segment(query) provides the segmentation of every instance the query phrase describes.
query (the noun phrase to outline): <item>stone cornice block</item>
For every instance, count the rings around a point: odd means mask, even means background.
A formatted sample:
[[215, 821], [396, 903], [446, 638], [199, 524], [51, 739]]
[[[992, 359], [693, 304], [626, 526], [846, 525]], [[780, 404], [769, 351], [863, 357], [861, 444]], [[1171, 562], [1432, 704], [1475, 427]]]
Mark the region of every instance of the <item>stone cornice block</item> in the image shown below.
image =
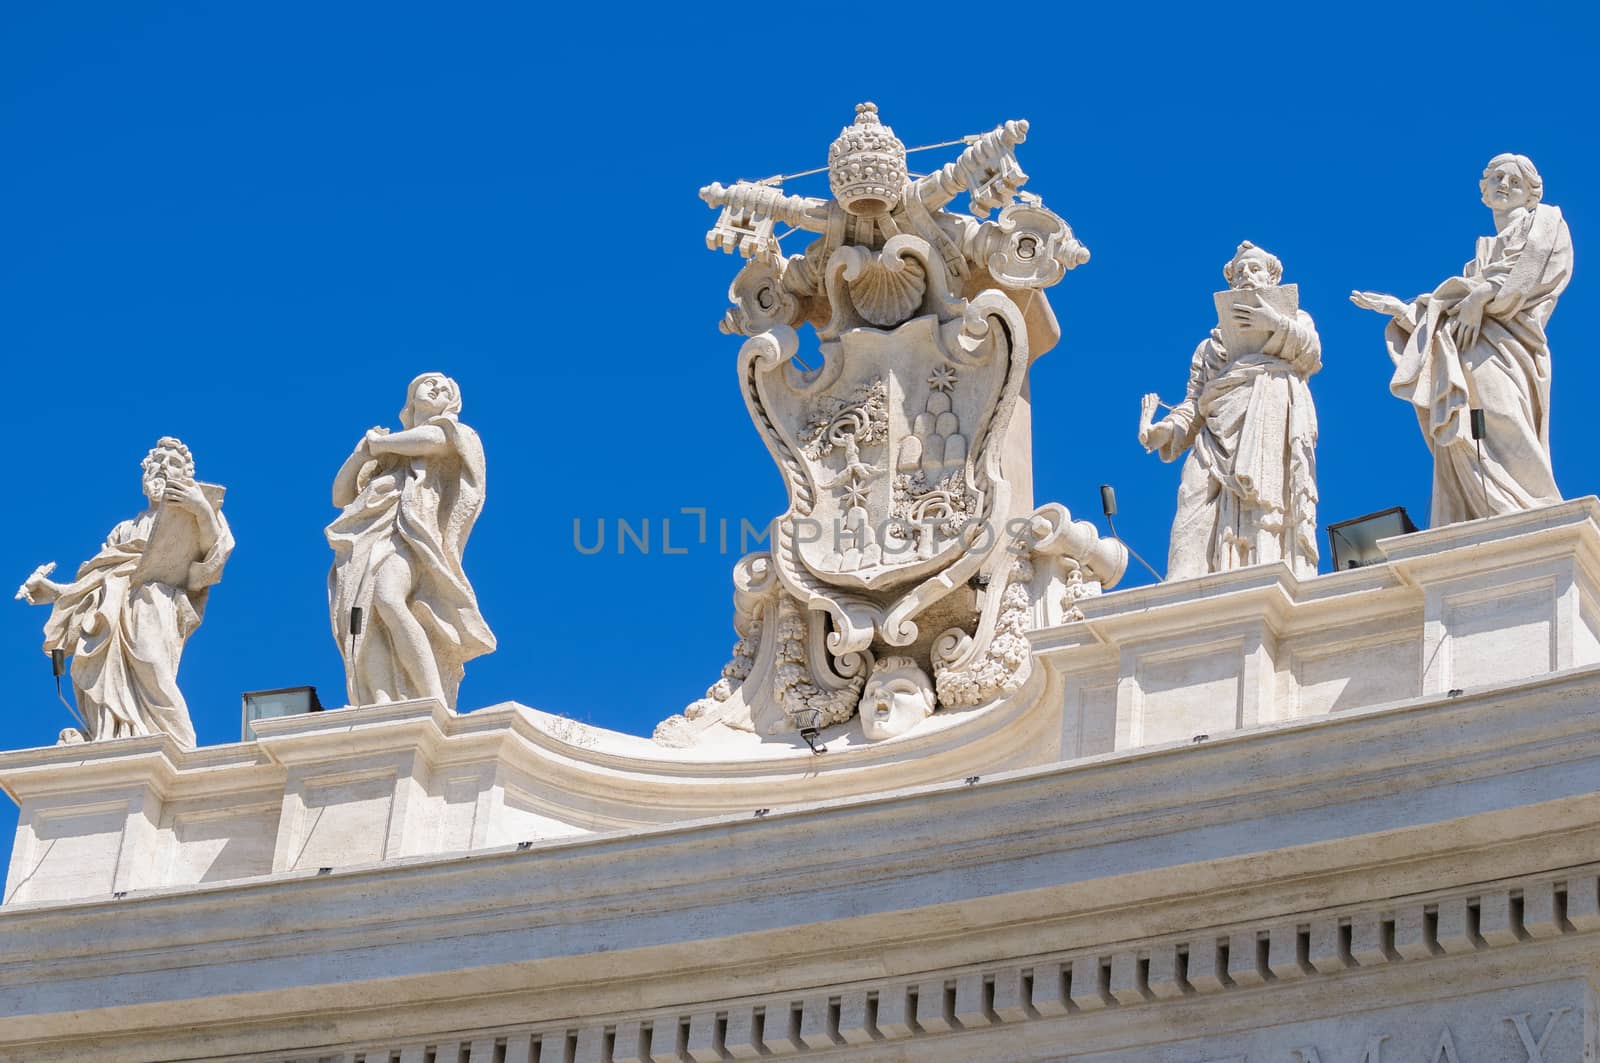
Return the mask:
[[1285, 563], [1265, 564], [1212, 575], [1116, 591], [1079, 601], [1085, 620], [1031, 633], [1032, 643], [1042, 651], [1121, 642], [1131, 637], [1147, 640], [1193, 629], [1199, 617], [1207, 623], [1262, 619], [1278, 634], [1311, 624], [1327, 626], [1402, 608], [1393, 592], [1433, 579], [1533, 560], [1577, 556], [1592, 582], [1600, 582], [1600, 499], [1589, 496], [1549, 507], [1380, 540], [1387, 563], [1305, 579], [1297, 578]]

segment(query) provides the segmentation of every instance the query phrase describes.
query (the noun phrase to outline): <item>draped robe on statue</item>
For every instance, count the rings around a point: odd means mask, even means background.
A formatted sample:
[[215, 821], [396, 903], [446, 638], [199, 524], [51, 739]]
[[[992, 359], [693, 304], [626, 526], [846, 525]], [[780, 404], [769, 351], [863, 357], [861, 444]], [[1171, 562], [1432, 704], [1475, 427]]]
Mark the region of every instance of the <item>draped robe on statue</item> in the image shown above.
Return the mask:
[[184, 643], [201, 622], [211, 586], [218, 582], [234, 543], [221, 511], [214, 511], [220, 535], [205, 556], [189, 566], [186, 587], [141, 579], [138, 572], [159, 512], [154, 506], [137, 517], [117, 524], [96, 556], [85, 562], [55, 601], [45, 628], [44, 652], [59, 648], [72, 656], [71, 677], [90, 740], [168, 732], [184, 746], [195, 746], [195, 731], [176, 679]]
[[[1435, 462], [1431, 524], [1437, 526], [1559, 502], [1549, 449], [1550, 354], [1544, 328], [1571, 275], [1573, 251], [1569, 231], [1558, 207], [1540, 204], [1510, 221], [1498, 235], [1478, 239], [1476, 258], [1465, 266], [1464, 275], [1447, 280], [1429, 295], [1419, 296], [1405, 317], [1390, 321], [1385, 338], [1396, 367], [1390, 386], [1392, 393], [1412, 404]], [[1467, 350], [1459, 350], [1459, 318], [1449, 313], [1480, 281], [1489, 283], [1495, 293], [1483, 310], [1481, 334]], [[1482, 469], [1470, 426], [1470, 408], [1485, 411]]]
[[1287, 561], [1298, 575], [1315, 575], [1317, 565], [1315, 448], [1318, 422], [1306, 378], [1320, 369], [1320, 342], [1310, 316], [1300, 310], [1268, 347], [1277, 351], [1230, 355], [1216, 330], [1194, 352], [1186, 398], [1166, 417], [1174, 432], [1157, 452], [1168, 463], [1190, 450], [1181, 472], [1177, 511], [1172, 529], [1167, 577], [1177, 579], [1278, 560]]
[[[465, 661], [495, 650], [495, 639], [482, 616], [462, 566], [462, 550], [484, 500], [485, 465], [483, 450], [477, 434], [452, 416], [442, 415], [425, 422], [443, 430], [449, 451], [442, 456], [383, 455], [363, 469], [360, 492], [325, 531], [336, 558], [328, 580], [333, 634], [345, 651], [347, 691], [353, 705], [433, 696], [433, 692], [417, 689], [395, 659], [395, 647], [379, 616], [372, 608], [372, 575], [388, 556], [399, 554], [408, 562], [414, 581], [408, 608], [424, 630], [438, 666], [446, 704], [453, 709]], [[365, 626], [352, 642], [349, 622], [351, 607], [362, 607]]]

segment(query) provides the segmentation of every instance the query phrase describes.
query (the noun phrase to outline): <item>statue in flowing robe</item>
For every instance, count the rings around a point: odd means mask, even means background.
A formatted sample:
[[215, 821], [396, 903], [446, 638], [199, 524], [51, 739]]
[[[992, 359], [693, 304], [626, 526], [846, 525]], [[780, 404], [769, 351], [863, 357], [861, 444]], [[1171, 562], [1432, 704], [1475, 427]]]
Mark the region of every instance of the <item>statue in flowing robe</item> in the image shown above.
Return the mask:
[[48, 655], [58, 650], [71, 657], [70, 673], [84, 729], [68, 728], [60, 737], [66, 743], [166, 733], [188, 748], [195, 745], [195, 731], [176, 677], [185, 642], [202, 620], [211, 587], [219, 581], [235, 543], [220, 509], [222, 488], [195, 482], [193, 456], [180, 440], [163, 436], [142, 462], [143, 488], [150, 505], [140, 514], [115, 526], [98, 553], [80, 566], [72, 583], [58, 583], [47, 578], [54, 563], [37, 568], [16, 594], [30, 604], [51, 604], [43, 648]]
[[[1529, 158], [1501, 153], [1488, 163], [1479, 186], [1484, 203], [1494, 212], [1496, 235], [1477, 240], [1476, 254], [1461, 273], [1409, 303], [1377, 292], [1352, 292], [1353, 303], [1391, 316], [1384, 338], [1395, 367], [1389, 390], [1412, 405], [1435, 463], [1430, 524], [1436, 526], [1523, 510], [1560, 501], [1549, 450], [1550, 354], [1545, 327], [1571, 276], [1574, 248], [1560, 208], [1542, 202], [1542, 180]], [[1471, 410], [1483, 410], [1482, 440], [1473, 438]]]
[[[485, 498], [485, 461], [478, 435], [458, 419], [462, 398], [455, 382], [441, 373], [424, 373], [411, 382], [400, 418], [404, 430], [371, 429], [337, 473], [331, 499], [343, 511], [325, 531], [336, 557], [327, 582], [332, 629], [344, 659], [349, 703], [359, 705], [432, 697], [453, 710], [466, 661], [495, 650], [496, 640], [483, 618], [462, 566], [462, 553]], [[352, 631], [352, 610], [361, 609], [361, 630]]]
[[1169, 463], [1188, 451], [1181, 473], [1177, 508], [1170, 539], [1168, 579], [1178, 579], [1282, 559], [1300, 576], [1314, 575], [1317, 567], [1315, 446], [1319, 427], [1307, 379], [1321, 368], [1320, 341], [1311, 317], [1298, 307], [1295, 289], [1279, 287], [1283, 267], [1275, 256], [1245, 241], [1224, 270], [1231, 292], [1217, 294], [1220, 325], [1194, 352], [1186, 397], [1160, 422], [1151, 423], [1160, 398], [1152, 392], [1142, 399], [1139, 442]]

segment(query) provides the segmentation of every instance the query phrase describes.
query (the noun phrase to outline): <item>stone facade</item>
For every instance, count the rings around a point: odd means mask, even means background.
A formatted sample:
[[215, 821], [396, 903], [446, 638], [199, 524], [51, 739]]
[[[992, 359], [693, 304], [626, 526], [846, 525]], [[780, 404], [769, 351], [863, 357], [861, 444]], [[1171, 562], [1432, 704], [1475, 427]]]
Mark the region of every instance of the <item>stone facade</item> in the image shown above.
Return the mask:
[[765, 742], [736, 753], [669, 748], [506, 704], [458, 716], [434, 701], [398, 702], [259, 723], [257, 742], [189, 750], [163, 735], [0, 755], [0, 783], [23, 809], [0, 922], [0, 1057], [23, 1059], [613, 1063], [823, 1054], [858, 1060], [1212, 1063], [1583, 1062], [1595, 1059], [1600, 978], [1600, 501], [1590, 498], [1384, 541], [1387, 563], [1303, 581], [1282, 563], [1083, 599], [1038, 593], [1028, 637], [1039, 665], [1015, 694], [983, 709], [935, 714], [912, 733], [877, 742], [844, 741], [821, 755]]

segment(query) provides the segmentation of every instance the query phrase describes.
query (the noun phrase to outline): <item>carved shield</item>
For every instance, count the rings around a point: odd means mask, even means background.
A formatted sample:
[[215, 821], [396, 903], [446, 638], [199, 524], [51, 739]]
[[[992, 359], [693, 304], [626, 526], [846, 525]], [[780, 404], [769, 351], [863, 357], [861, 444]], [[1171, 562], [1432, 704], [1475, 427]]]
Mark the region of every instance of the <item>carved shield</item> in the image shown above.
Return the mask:
[[750, 411], [787, 480], [791, 507], [774, 525], [773, 550], [781, 580], [812, 608], [825, 609], [836, 621], [829, 647], [835, 654], [864, 648], [876, 634], [892, 645], [908, 645], [917, 635], [909, 619], [980, 569], [1002, 535], [1010, 494], [1000, 461], [1000, 443], [1026, 373], [1027, 352], [1020, 312], [1004, 293], [989, 290], [968, 303], [950, 297], [942, 265], [920, 240], [902, 240], [881, 256], [915, 257], [927, 275], [927, 289], [911, 309], [923, 311], [893, 328], [873, 327], [847, 303], [873, 267], [889, 272], [857, 249], [834, 270], [851, 284], [832, 285], [834, 320], [822, 333], [821, 365], [807, 370], [792, 362], [799, 340], [783, 325], [746, 343], [741, 363]]

